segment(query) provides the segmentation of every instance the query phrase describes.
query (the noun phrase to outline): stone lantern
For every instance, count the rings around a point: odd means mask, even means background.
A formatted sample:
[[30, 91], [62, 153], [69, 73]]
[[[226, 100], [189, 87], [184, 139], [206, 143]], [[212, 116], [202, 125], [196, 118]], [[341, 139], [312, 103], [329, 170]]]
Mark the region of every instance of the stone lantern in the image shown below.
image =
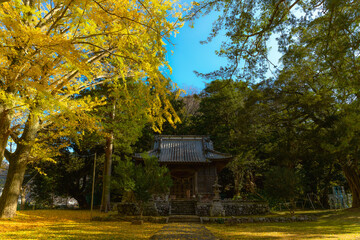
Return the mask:
[[215, 183], [213, 186], [214, 196], [210, 209], [210, 215], [213, 216], [225, 216], [225, 211], [221, 203], [220, 193], [220, 189], [221, 185], [218, 184], [218, 177], [216, 177]]

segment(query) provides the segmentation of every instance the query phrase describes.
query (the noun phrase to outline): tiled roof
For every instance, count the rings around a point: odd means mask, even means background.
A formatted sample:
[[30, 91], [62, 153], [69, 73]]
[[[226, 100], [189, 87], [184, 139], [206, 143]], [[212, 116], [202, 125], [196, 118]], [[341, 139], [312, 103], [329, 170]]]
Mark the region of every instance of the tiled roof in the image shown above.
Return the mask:
[[[154, 149], [147, 153], [151, 156], [156, 156], [159, 160], [159, 162], [168, 163], [206, 163], [215, 160], [229, 159], [233, 156], [214, 151], [212, 142], [209, 137], [205, 136], [191, 136], [162, 135], [159, 136], [155, 137]], [[141, 154], [135, 154], [135, 158], [141, 158]]]

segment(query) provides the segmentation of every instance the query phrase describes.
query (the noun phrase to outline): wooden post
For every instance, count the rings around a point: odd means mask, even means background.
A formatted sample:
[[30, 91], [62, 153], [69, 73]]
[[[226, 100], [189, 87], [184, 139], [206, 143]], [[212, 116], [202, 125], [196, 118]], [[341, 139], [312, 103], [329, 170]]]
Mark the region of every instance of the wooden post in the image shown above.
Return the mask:
[[21, 208], [19, 209], [24, 210], [25, 210], [26, 200], [26, 194], [27, 186], [23, 186], [21, 189]]
[[94, 194], [95, 177], [96, 163], [96, 152], [94, 158], [93, 174], [92, 189], [91, 205], [90, 220], [92, 219], [93, 206]]
[[198, 171], [195, 171], [194, 178], [194, 193], [196, 197], [198, 194]]

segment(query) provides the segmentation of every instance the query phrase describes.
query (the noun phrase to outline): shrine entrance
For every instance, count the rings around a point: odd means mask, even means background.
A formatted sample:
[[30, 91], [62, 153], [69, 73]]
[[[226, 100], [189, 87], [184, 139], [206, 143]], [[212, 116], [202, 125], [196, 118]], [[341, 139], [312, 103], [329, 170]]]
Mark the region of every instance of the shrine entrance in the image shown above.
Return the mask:
[[173, 199], [190, 199], [194, 194], [194, 178], [192, 173], [186, 172], [176, 172], [172, 174], [173, 185], [170, 190], [170, 194]]
[[183, 178], [179, 178], [173, 177], [173, 185], [170, 191], [170, 195], [176, 196], [174, 197], [177, 199], [190, 199], [193, 194], [193, 177]]

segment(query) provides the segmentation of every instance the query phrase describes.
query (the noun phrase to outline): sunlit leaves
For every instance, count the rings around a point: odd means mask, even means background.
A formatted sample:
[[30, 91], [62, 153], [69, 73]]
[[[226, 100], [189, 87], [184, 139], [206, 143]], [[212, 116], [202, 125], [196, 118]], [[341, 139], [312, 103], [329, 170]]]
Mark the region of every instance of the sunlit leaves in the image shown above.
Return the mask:
[[[102, 83], [103, 81], [120, 77], [124, 79], [130, 76], [138, 81], [143, 81], [148, 87], [143, 88], [148, 114], [156, 129], [160, 130], [163, 122], [167, 120], [172, 123], [178, 120], [167, 98], [169, 93], [168, 80], [164, 78], [160, 69], [168, 66], [165, 57], [165, 45], [171, 34], [175, 33], [180, 24], [169, 21], [178, 12], [172, 11], [177, 6], [171, 1], [158, 0], [154, 1], [121, 1], [109, 0], [103, 1], [91, 0], [83, 1], [77, 0], [27, 1], [15, 0], [1, 4], [0, 13], [0, 70], [1, 98], [0, 102], [14, 119], [21, 119], [21, 123], [25, 124], [27, 118], [34, 114], [39, 116], [41, 123], [37, 138], [40, 145], [46, 140], [67, 136], [80, 131], [82, 127], [89, 126], [94, 130], [99, 126], [89, 114], [93, 106], [105, 104], [103, 99], [77, 98], [81, 91]], [[44, 149], [44, 156], [49, 154]]]
[[[107, 239], [148, 239], [164, 226], [163, 224], [145, 223], [142, 225], [134, 225], [130, 222], [118, 221], [103, 222], [95, 221], [89, 221], [91, 215], [90, 211], [76, 210], [27, 210], [23, 212], [18, 212], [16, 217], [12, 220], [0, 220], [0, 239], [30, 239], [47, 239], [51, 238], [60, 239], [70, 239], [75, 237], [77, 239], [92, 239], [96, 240]], [[95, 210], [92, 214], [93, 217], [97, 217], [106, 218], [108, 215]]]

